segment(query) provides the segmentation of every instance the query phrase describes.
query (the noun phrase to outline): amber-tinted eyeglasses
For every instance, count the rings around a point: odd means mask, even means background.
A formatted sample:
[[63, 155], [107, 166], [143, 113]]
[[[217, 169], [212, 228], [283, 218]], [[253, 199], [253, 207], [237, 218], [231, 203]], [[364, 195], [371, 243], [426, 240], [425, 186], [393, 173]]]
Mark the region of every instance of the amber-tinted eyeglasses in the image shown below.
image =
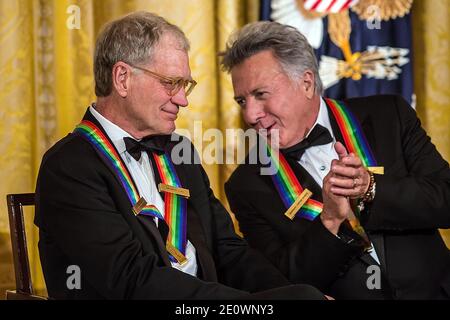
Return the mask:
[[181, 77], [168, 77], [149, 70], [144, 68], [138, 67], [133, 65], [129, 65], [136, 69], [140, 70], [149, 75], [154, 77], [159, 80], [165, 87], [168, 91], [169, 95], [173, 96], [177, 94], [182, 87], [185, 91], [185, 95], [187, 96], [191, 93], [195, 86], [198, 83], [194, 80], [185, 79]]

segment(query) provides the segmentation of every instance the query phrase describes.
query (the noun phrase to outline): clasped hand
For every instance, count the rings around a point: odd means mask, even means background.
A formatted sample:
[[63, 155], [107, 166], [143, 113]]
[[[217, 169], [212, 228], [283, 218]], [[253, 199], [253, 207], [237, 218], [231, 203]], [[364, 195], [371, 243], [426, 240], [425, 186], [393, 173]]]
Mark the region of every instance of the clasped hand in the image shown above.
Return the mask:
[[349, 200], [362, 197], [367, 191], [370, 181], [370, 177], [367, 171], [359, 157], [352, 153], [348, 154], [342, 143], [338, 142], [334, 146], [339, 158], [332, 161], [330, 171], [325, 177], [323, 181], [323, 187], [322, 191], [324, 208], [321, 216], [322, 222], [327, 229], [336, 235], [342, 221], [348, 218], [352, 211]]

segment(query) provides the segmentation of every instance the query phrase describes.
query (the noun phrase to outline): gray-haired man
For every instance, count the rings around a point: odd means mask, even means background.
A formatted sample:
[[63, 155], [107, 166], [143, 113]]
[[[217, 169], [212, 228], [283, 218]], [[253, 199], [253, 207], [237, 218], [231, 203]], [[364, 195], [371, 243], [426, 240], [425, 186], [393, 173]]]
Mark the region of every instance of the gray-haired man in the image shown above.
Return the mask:
[[[225, 69], [231, 73], [236, 102], [241, 106], [244, 119], [252, 128], [266, 130], [269, 142], [276, 135], [279, 139], [280, 156], [278, 173], [271, 175], [260, 175], [261, 164], [241, 164], [226, 183], [226, 192], [232, 210], [238, 219], [242, 232], [251, 245], [259, 250], [292, 281], [311, 284], [338, 299], [388, 299], [393, 297], [403, 299], [450, 298], [450, 255], [437, 228], [450, 228], [450, 172], [448, 164], [439, 154], [422, 128], [414, 111], [401, 97], [385, 95], [337, 101], [321, 97], [322, 87], [314, 53], [304, 36], [294, 28], [273, 22], [257, 22], [246, 26], [231, 37], [221, 63]], [[357, 212], [351, 201], [359, 205]]]
[[[194, 162], [175, 165], [171, 159], [171, 151], [177, 143], [170, 139], [179, 109], [188, 105], [187, 97], [197, 83], [192, 79], [188, 59], [189, 43], [182, 31], [159, 16], [145, 12], [137, 12], [107, 24], [97, 39], [94, 66], [97, 101], [89, 107], [82, 121], [70, 135], [60, 141], [45, 154], [40, 170], [36, 191], [37, 209], [35, 222], [40, 230], [39, 250], [48, 291], [52, 298], [61, 299], [204, 299], [263, 298], [324, 299], [323, 295], [311, 286], [291, 286], [274, 289], [291, 283], [261, 255], [235, 234], [229, 215], [211, 191], [208, 179], [202, 167]], [[76, 288], [68, 287], [66, 269], [76, 264], [81, 272], [81, 285]]]

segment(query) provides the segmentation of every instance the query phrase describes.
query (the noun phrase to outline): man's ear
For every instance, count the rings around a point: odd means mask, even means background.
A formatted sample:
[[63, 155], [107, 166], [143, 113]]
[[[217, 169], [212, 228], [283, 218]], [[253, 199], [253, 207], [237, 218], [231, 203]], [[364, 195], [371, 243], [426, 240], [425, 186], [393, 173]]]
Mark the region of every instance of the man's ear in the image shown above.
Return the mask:
[[301, 84], [307, 98], [308, 99], [312, 99], [314, 95], [315, 91], [315, 77], [313, 72], [309, 70], [306, 70], [303, 75], [302, 83]]
[[127, 64], [121, 61], [119, 61], [113, 66], [112, 71], [112, 83], [113, 87], [118, 94], [119, 95], [124, 98], [127, 97], [129, 90], [130, 83], [131, 69]]

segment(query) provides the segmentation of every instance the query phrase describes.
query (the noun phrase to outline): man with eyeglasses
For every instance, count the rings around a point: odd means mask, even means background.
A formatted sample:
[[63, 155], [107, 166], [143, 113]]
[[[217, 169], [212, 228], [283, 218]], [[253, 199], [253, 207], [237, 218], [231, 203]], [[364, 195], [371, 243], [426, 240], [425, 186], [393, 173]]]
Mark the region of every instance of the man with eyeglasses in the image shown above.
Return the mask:
[[[192, 79], [188, 59], [189, 43], [182, 31], [159, 16], [145, 12], [137, 12], [107, 24], [97, 39], [94, 60], [96, 102], [89, 107], [83, 119], [70, 135], [61, 140], [46, 153], [41, 164], [36, 191], [36, 224], [40, 230], [39, 251], [49, 296], [58, 299], [230, 299], [234, 298], [255, 299], [325, 299], [313, 286], [293, 285], [261, 255], [248, 247], [247, 243], [236, 235], [229, 215], [213, 194], [203, 168], [197, 162], [174, 164], [171, 150], [180, 142], [171, 140], [179, 108], [188, 106], [187, 97], [197, 83]], [[76, 275], [66, 273], [72, 265], [78, 266], [80, 273]]]

